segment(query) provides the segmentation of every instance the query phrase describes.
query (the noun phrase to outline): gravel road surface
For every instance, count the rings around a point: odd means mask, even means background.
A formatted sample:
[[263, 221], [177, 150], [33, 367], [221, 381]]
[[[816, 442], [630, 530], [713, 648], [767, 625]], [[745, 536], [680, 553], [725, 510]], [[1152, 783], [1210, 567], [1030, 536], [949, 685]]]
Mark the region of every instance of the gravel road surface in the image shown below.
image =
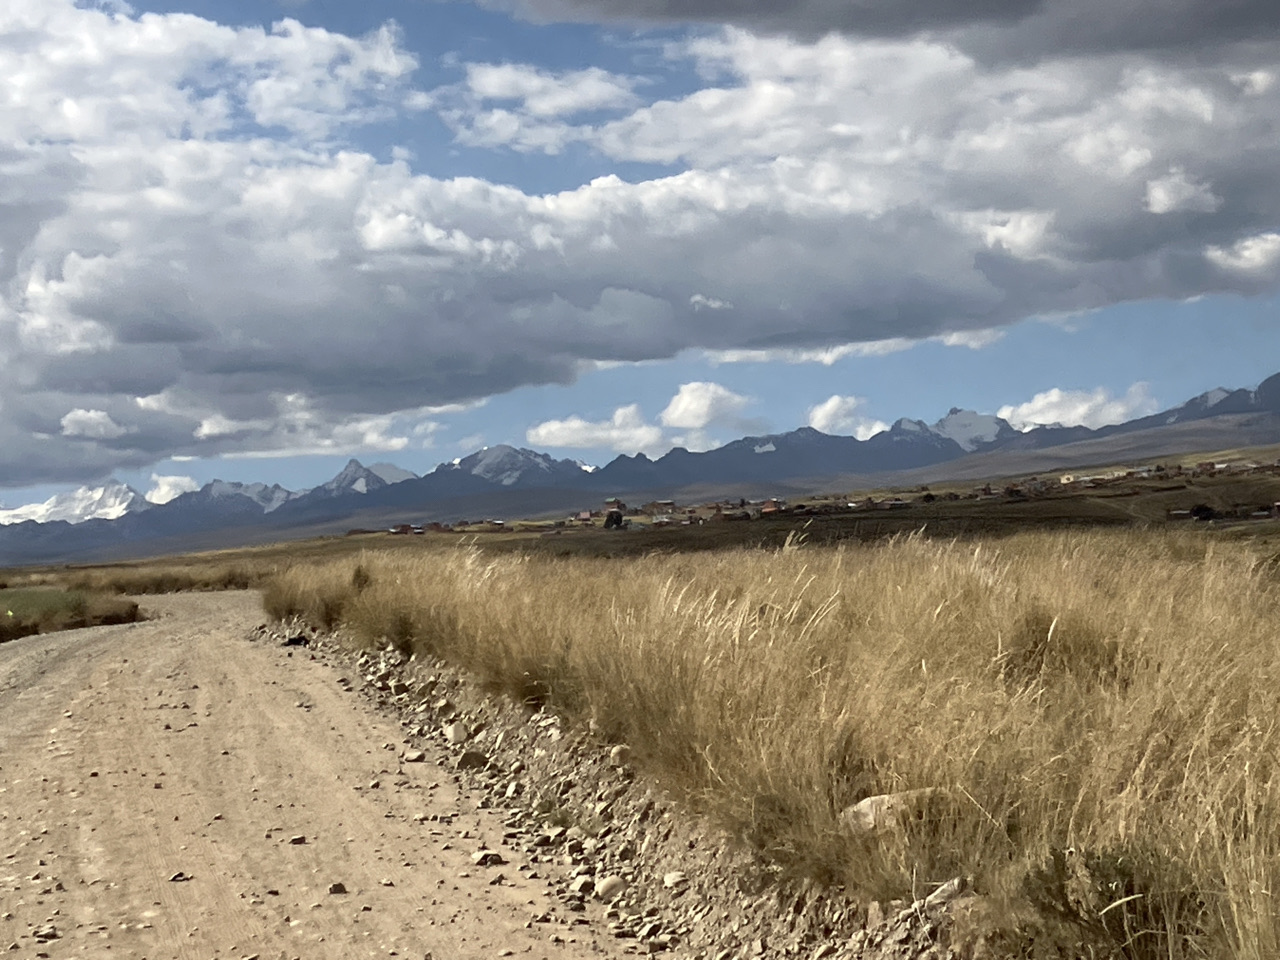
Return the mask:
[[500, 874], [473, 866], [471, 855], [486, 845], [500, 850], [504, 831], [429, 754], [426, 763], [400, 764], [401, 728], [337, 682], [344, 669], [315, 659], [305, 650], [246, 640], [262, 618], [256, 593], [217, 593], [145, 598], [142, 605], [157, 617], [149, 622], [39, 636], [0, 645], [0, 955], [6, 957], [239, 958], [363, 958], [597, 957], [615, 949], [589, 926], [559, 928], [557, 942], [529, 919], [553, 907], [544, 882], [521, 877], [514, 852]]

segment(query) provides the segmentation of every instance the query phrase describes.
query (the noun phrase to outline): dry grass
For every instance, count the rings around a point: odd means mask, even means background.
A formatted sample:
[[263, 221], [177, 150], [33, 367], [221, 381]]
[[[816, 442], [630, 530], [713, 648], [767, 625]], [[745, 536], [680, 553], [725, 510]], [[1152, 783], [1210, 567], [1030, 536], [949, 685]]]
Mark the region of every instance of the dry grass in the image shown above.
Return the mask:
[[[432, 651], [516, 697], [545, 701], [633, 748], [646, 770], [790, 871], [842, 883], [870, 898], [905, 897], [958, 874], [972, 875], [981, 891], [1062, 915], [1133, 957], [1280, 957], [1280, 925], [1273, 894], [1280, 876], [1280, 687], [1274, 616], [1278, 594], [1275, 573], [1240, 544], [1213, 544], [1194, 533], [1035, 533], [979, 545], [904, 537], [879, 545], [732, 551], [608, 561], [485, 555], [473, 549], [363, 556], [286, 571], [266, 590], [265, 607], [276, 616], [301, 614], [322, 627], [342, 623], [363, 641]], [[926, 787], [946, 790], [942, 812], [888, 838], [860, 839], [839, 828], [839, 811], [869, 795]]]
[[115, 596], [45, 588], [0, 589], [0, 643], [29, 635], [90, 626], [133, 622], [141, 618], [138, 604]]
[[251, 551], [241, 551], [241, 555], [231, 560], [217, 554], [206, 556], [196, 555], [168, 560], [146, 561], [84, 567], [51, 567], [9, 571], [3, 582], [20, 587], [53, 587], [78, 592], [135, 595], [246, 589], [259, 587], [290, 564], [276, 557], [258, 557]]

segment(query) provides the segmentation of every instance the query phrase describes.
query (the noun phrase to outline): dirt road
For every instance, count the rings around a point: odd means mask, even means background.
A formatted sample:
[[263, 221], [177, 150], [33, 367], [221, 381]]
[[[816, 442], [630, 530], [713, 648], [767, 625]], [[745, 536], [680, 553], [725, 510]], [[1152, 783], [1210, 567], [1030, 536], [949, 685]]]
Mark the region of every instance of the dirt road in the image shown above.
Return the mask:
[[[343, 669], [245, 637], [262, 618], [255, 593], [147, 597], [143, 605], [159, 617], [149, 622], [34, 637], [0, 646], [0, 952], [6, 957], [284, 958], [433, 957], [438, 960], [509, 956], [577, 960], [617, 949], [589, 926], [549, 928], [527, 922], [551, 906], [544, 881], [526, 879], [512, 850], [501, 873], [472, 866], [471, 855], [484, 845], [502, 850], [503, 826], [433, 762], [400, 764], [401, 729], [337, 682]], [[455, 814], [449, 825], [421, 817]]]

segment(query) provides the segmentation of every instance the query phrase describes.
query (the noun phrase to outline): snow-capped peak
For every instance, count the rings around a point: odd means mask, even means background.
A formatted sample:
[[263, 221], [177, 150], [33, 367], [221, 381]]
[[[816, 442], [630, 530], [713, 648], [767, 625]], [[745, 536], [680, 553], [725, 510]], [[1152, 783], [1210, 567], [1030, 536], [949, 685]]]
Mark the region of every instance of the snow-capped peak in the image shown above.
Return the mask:
[[504, 486], [537, 486], [562, 482], [571, 483], [583, 474], [596, 472], [594, 466], [577, 461], [556, 459], [547, 454], [528, 449], [501, 444], [490, 447], [486, 446], [471, 454], [437, 466], [437, 471], [459, 471]]
[[99, 487], [82, 487], [70, 492], [56, 495], [43, 502], [0, 511], [0, 526], [31, 520], [42, 523], [62, 520], [73, 524], [95, 519], [118, 519], [127, 513], [145, 510], [151, 506], [140, 492], [116, 480]]
[[518, 482], [527, 471], [547, 471], [553, 462], [549, 456], [526, 449], [518, 449], [508, 445], [502, 444], [491, 447], [485, 447], [473, 454], [458, 461], [457, 467], [482, 478], [508, 486]]
[[1230, 391], [1224, 389], [1220, 387], [1206, 392], [1199, 397], [1203, 401], [1206, 408], [1211, 408], [1230, 396]]
[[979, 414], [971, 411], [952, 407], [948, 414], [932, 426], [931, 431], [941, 437], [953, 440], [966, 452], [972, 452], [981, 445], [990, 443], [999, 438], [1002, 433], [1013, 431], [1010, 425], [1004, 420], [996, 416]]
[[257, 482], [248, 484], [218, 480], [214, 480], [207, 484], [200, 492], [211, 498], [218, 499], [233, 496], [245, 496], [263, 508], [264, 513], [270, 513], [286, 502], [302, 494], [288, 490], [277, 484], [269, 486], [265, 483]]
[[389, 485], [382, 477], [353, 458], [346, 465], [333, 479], [309, 491], [309, 495], [322, 497], [337, 496], [353, 493], [365, 494]]

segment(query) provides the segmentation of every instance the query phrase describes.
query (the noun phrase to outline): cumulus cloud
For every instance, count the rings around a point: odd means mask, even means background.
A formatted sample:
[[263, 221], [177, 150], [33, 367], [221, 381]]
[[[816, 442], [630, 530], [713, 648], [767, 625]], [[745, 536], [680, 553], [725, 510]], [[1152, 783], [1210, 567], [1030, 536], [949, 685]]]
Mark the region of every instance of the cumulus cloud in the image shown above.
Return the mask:
[[620, 453], [632, 454], [639, 452], [654, 454], [663, 452], [664, 446], [663, 432], [660, 427], [646, 422], [637, 404], [631, 404], [617, 409], [609, 420], [591, 422], [575, 415], [563, 420], [548, 420], [531, 428], [525, 433], [528, 443], [544, 447], [593, 448], [605, 447]]
[[[113, 13], [64, 0], [14, 0], [0, 7], [1, 65], [13, 91], [0, 114], [0, 430], [9, 484], [86, 479], [172, 457], [402, 449], [430, 437], [428, 406], [465, 402], [528, 384], [570, 382], [586, 365], [666, 359], [686, 350], [811, 362], [1002, 327], [1029, 316], [1080, 311], [1144, 299], [1274, 291], [1280, 281], [1280, 195], [1273, 187], [1280, 146], [1269, 133], [1280, 99], [1272, 77], [1280, 49], [1268, 27], [1228, 44], [1237, 26], [1258, 27], [1254, 0], [1203, 11], [1206, 37], [1224, 41], [1189, 59], [1170, 54], [1193, 5], [1177, 0], [1168, 17], [1151, 17], [1143, 2], [1102, 7], [1090, 24], [1139, 29], [1138, 9], [1170, 32], [1159, 44], [1130, 33], [1127, 52], [1004, 61], [993, 50], [1019, 29], [1029, 38], [1075, 2], [1031, 5], [1014, 15], [987, 0], [952, 5], [799, 3], [739, 5], [816, 26], [822, 8], [887, 24], [808, 40], [723, 28], [666, 47], [672, 73], [704, 78], [693, 93], [656, 99], [651, 86], [598, 69], [555, 73], [526, 65], [462, 70], [454, 92], [414, 90], [412, 56], [393, 27], [355, 38], [285, 20], [271, 29], [226, 26], [194, 15]], [[442, 179], [413, 170], [403, 150], [382, 161], [355, 142], [362, 126], [428, 109], [446, 116], [462, 140], [504, 110], [519, 129], [484, 141], [497, 150], [579, 148], [605, 160], [666, 165], [649, 179], [606, 176], [545, 196], [475, 178]], [[66, 411], [100, 412], [123, 433], [88, 437], [89, 421], [60, 422]], [[989, 51], [962, 31], [989, 9]]]
[[701, 381], [682, 384], [675, 395], [660, 414], [659, 419], [665, 426], [688, 429], [703, 429], [714, 424], [736, 423], [741, 412], [750, 402], [749, 398], [735, 393], [718, 383]]
[[877, 434], [889, 429], [889, 425], [882, 421], [866, 417], [859, 412], [866, 400], [854, 396], [833, 395], [826, 400], [808, 409], [808, 426], [827, 434], [851, 436], [864, 441]]
[[1267, 274], [1274, 270], [1280, 260], [1280, 233], [1268, 232], [1242, 239], [1229, 247], [1209, 247], [1205, 254], [1210, 261], [1226, 270], [1244, 274]]
[[[694, 451], [713, 449], [721, 443], [712, 431], [748, 432], [762, 427], [762, 422], [741, 416], [751, 400], [715, 382], [696, 381], [682, 384], [658, 417], [661, 426], [648, 422], [637, 404], [619, 407], [607, 421], [588, 421], [576, 415], [562, 420], [548, 420], [526, 431], [526, 441], [539, 446], [581, 448], [606, 447], [620, 453], [644, 452], [651, 455], [661, 454], [674, 445]], [[676, 434], [668, 434], [663, 427], [684, 431]]]
[[558, 74], [521, 64], [493, 64], [473, 63], [466, 66], [466, 86], [471, 93], [482, 100], [518, 100], [527, 112], [537, 117], [556, 117], [603, 109], [614, 109], [636, 105], [638, 101], [633, 91], [634, 80], [595, 67]]
[[1149, 211], [1158, 214], [1183, 211], [1207, 213], [1215, 212], [1222, 204], [1221, 198], [1215, 196], [1208, 185], [1191, 180], [1181, 168], [1175, 167], [1165, 176], [1147, 182], [1146, 204]]
[[200, 484], [191, 477], [182, 475], [161, 475], [153, 473], [151, 477], [152, 488], [144, 495], [146, 500], [155, 504], [162, 504], [167, 503], [183, 493], [192, 492], [200, 489]]
[[1148, 393], [1148, 384], [1139, 382], [1132, 385], [1122, 397], [1114, 397], [1106, 389], [1099, 387], [1092, 391], [1052, 389], [1037, 394], [1030, 400], [1020, 404], [1002, 406], [998, 411], [998, 416], [1008, 421], [1015, 429], [1026, 431], [1038, 425], [1084, 426], [1094, 428], [1122, 422], [1156, 413], [1159, 404]]
[[764, 421], [743, 417], [742, 412], [751, 402], [750, 398], [740, 395], [717, 383], [702, 381], [681, 384], [676, 394], [660, 414], [658, 419], [666, 426], [685, 431], [670, 438], [673, 444], [695, 452], [700, 452], [719, 447], [720, 441], [711, 432], [716, 428], [736, 433], [747, 433], [764, 431]]
[[471, 146], [493, 147], [506, 146], [524, 152], [559, 153], [568, 143], [586, 138], [590, 128], [577, 122], [581, 115], [636, 107], [640, 102], [633, 89], [639, 80], [594, 67], [556, 73], [525, 64], [467, 63], [463, 82], [435, 90], [427, 101], [453, 129], [459, 142]]
[[106, 411], [76, 408], [72, 410], [61, 418], [61, 434], [67, 437], [106, 440], [117, 439], [129, 431], [116, 423]]

